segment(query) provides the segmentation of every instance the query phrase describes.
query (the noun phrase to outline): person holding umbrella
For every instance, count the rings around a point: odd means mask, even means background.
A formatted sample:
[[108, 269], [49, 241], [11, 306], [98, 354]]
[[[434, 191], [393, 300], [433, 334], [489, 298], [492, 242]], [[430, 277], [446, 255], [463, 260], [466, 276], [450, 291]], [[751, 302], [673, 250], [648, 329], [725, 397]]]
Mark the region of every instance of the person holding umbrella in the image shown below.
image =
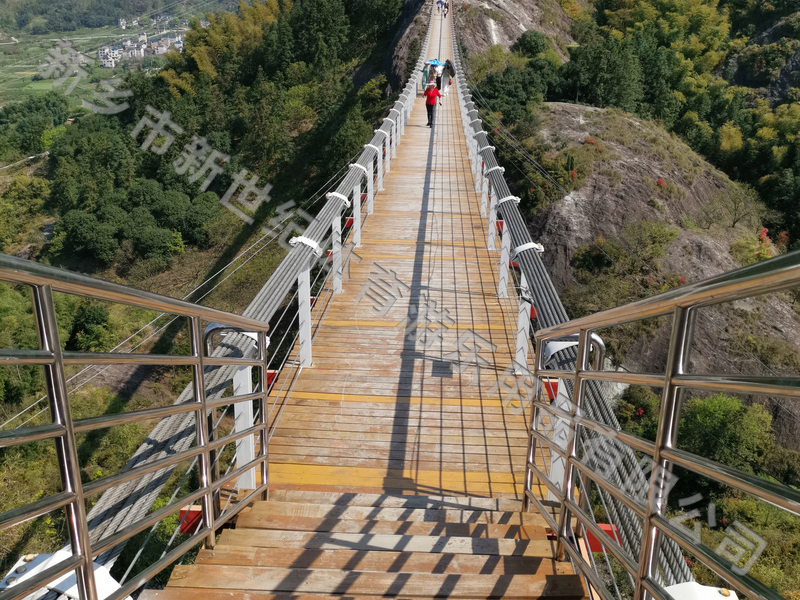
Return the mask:
[[422, 70], [421, 91], [424, 94], [427, 82], [429, 79], [429, 67], [426, 62]]
[[443, 70], [442, 86], [443, 86], [444, 97], [447, 97], [450, 85], [452, 85], [452, 81], [455, 76], [455, 72], [454, 65], [449, 58], [445, 63]]
[[426, 107], [428, 119], [427, 127], [432, 127], [437, 98], [441, 98], [441, 95], [438, 89], [436, 89], [436, 84], [434, 80], [429, 81], [423, 96], [426, 98]]

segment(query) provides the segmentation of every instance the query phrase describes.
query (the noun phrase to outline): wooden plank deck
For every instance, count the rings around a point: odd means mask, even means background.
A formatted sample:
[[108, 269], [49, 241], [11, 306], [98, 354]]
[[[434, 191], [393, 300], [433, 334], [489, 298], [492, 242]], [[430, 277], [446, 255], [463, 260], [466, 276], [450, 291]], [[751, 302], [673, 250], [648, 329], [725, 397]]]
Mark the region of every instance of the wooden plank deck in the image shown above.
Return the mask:
[[[176, 566], [165, 589], [145, 592], [141, 600], [187, 600], [200, 597], [215, 600], [320, 600], [324, 598], [535, 598], [539, 600], [584, 600], [587, 596], [583, 582], [568, 563], [556, 561], [546, 521], [540, 514], [521, 512], [527, 436], [524, 419], [503, 407], [500, 392], [489, 391], [512, 360], [517, 319], [506, 300], [497, 297], [497, 253], [486, 250], [486, 228], [474, 187], [454, 91], [439, 112], [433, 131], [425, 127], [425, 109], [419, 96], [390, 173], [363, 230], [360, 264], [353, 264], [342, 295], [319, 294], [312, 368], [285, 369], [274, 389], [272, 422], [280, 414], [270, 444], [270, 502], [257, 502], [240, 512], [234, 529], [223, 530], [215, 547], [201, 550], [194, 565]], [[355, 301], [375, 264], [394, 272], [408, 290], [379, 316], [369, 301]], [[478, 353], [482, 368], [465, 371], [446, 369], [459, 336], [470, 330], [487, 340]], [[429, 339], [415, 340], [420, 329], [396, 328], [415, 312], [409, 307], [428, 302], [447, 312], [447, 324], [428, 325]], [[450, 40], [441, 18], [434, 15], [431, 57], [450, 55]]]
[[[311, 318], [326, 317], [315, 325], [312, 368], [304, 368], [294, 382], [278, 382], [268, 402], [285, 406], [270, 444], [270, 489], [309, 489], [339, 491], [402, 490], [409, 494], [504, 496], [521, 498], [527, 437], [524, 419], [502, 407], [500, 391], [490, 392], [499, 375], [513, 362], [516, 327], [516, 298], [502, 299], [497, 296], [499, 250], [487, 250], [487, 219], [480, 216], [480, 197], [476, 192], [454, 87], [437, 110], [434, 128], [427, 128], [424, 98], [419, 94], [382, 190], [376, 194], [373, 213], [363, 223], [362, 246], [354, 251], [362, 261], [353, 260], [343, 293], [331, 297], [325, 288]], [[369, 299], [356, 300], [377, 265], [396, 274], [397, 279], [409, 288], [383, 315], [377, 316]], [[457, 339], [471, 331], [486, 340], [478, 354], [484, 366], [460, 373], [450, 365], [448, 356], [457, 350]], [[414, 311], [414, 306], [428, 303], [445, 322], [429, 328], [430, 340], [409, 341], [402, 324]], [[450, 37], [436, 17], [428, 59], [452, 56]]]

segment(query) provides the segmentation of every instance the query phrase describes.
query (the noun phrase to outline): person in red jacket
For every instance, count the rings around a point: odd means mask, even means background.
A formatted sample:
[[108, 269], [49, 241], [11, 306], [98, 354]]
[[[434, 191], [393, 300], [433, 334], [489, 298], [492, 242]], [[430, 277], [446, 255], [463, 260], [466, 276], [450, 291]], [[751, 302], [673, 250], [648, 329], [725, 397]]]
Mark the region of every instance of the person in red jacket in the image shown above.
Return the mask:
[[435, 108], [437, 102], [437, 98], [442, 98], [441, 94], [436, 87], [436, 81], [429, 81], [428, 85], [424, 94], [426, 101], [426, 106], [428, 118], [427, 126], [432, 128]]

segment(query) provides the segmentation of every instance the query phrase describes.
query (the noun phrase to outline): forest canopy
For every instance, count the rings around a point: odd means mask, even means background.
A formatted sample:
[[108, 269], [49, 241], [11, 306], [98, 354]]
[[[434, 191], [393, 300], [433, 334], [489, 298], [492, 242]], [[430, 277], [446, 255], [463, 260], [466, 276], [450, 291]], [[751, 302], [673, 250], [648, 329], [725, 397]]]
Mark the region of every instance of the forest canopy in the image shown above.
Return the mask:
[[[655, 3], [644, 0], [600, 0], [591, 16], [583, 12], [573, 23], [573, 35], [579, 44], [569, 47], [569, 62], [562, 63], [546, 46], [553, 43], [537, 32], [528, 31], [505, 57], [493, 49], [484, 56], [473, 57], [470, 64], [480, 93], [506, 124], [515, 127], [524, 138], [525, 123], [533, 123], [535, 105], [543, 100], [583, 103], [605, 108], [615, 107], [659, 122], [682, 137], [692, 148], [737, 181], [752, 186], [769, 209], [762, 219], [768, 230], [782, 232], [792, 248], [800, 248], [800, 91], [792, 87], [776, 102], [769, 103], [758, 83], [748, 87], [734, 84], [741, 78], [730, 64], [751, 60], [753, 53], [763, 53], [766, 46], [748, 45], [745, 37], [731, 38], [737, 32], [730, 19], [731, 7], [710, 2], [671, 0]], [[800, 43], [790, 47], [800, 53]]]

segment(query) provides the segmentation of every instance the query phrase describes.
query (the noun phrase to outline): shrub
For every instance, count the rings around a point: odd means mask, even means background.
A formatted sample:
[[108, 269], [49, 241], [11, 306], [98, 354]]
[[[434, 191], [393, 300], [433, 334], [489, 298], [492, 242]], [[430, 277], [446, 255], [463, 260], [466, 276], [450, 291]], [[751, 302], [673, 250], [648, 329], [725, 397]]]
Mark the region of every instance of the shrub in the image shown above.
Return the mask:
[[659, 212], [663, 214], [666, 212], [664, 205], [659, 201], [655, 198], [651, 198], [648, 202], [648, 205], [654, 208]]
[[744, 266], [772, 257], [772, 253], [770, 249], [769, 237], [759, 239], [759, 236], [752, 234], [748, 234], [734, 242], [731, 246], [731, 252], [735, 260]]
[[638, 385], [631, 385], [625, 391], [615, 411], [618, 419], [623, 430], [634, 435], [650, 440], [655, 440], [658, 421], [660, 399], [651, 388]]
[[779, 339], [768, 336], [756, 335], [744, 335], [740, 337], [739, 341], [746, 349], [754, 354], [764, 363], [769, 366], [777, 366], [789, 368], [795, 371], [800, 371], [800, 352], [791, 344]]
[[602, 169], [599, 173], [607, 178], [610, 186], [615, 189], [621, 182], [623, 178], [623, 174], [621, 172], [614, 169]]

